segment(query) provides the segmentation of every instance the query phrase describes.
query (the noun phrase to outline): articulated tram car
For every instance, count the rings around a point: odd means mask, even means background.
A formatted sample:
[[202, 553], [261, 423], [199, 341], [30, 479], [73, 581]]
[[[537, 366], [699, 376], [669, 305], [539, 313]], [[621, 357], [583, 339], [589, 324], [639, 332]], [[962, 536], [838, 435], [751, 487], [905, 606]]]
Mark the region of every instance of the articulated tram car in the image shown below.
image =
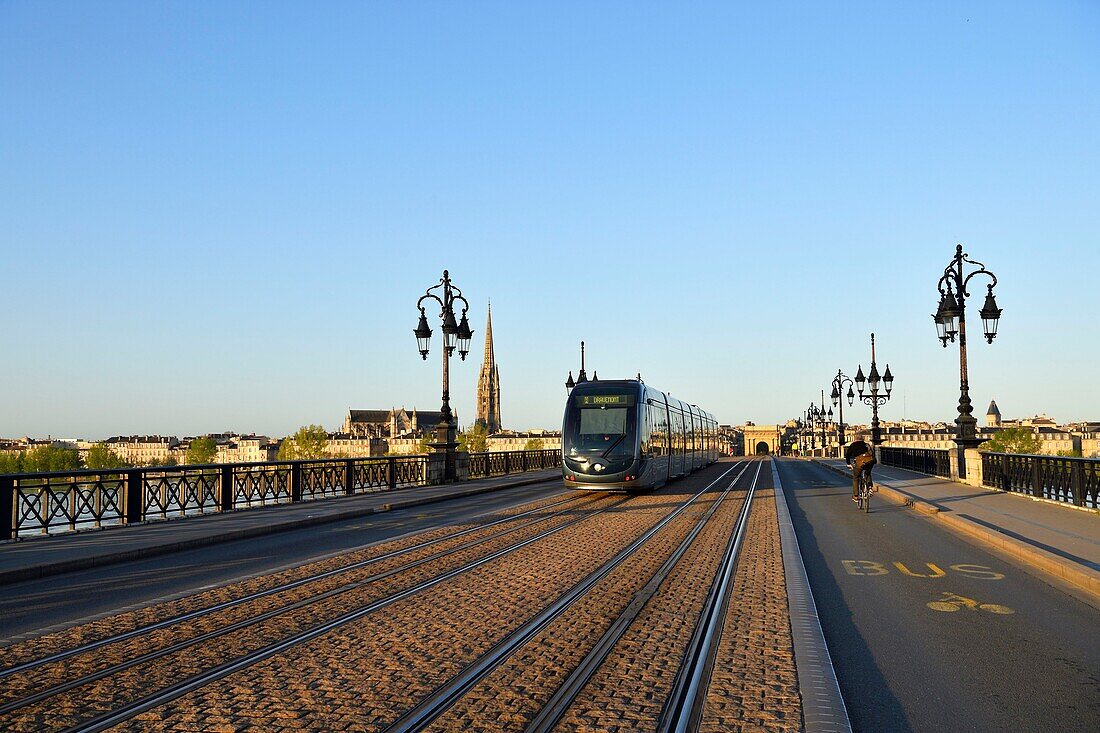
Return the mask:
[[718, 423], [712, 415], [695, 406], [684, 403], [646, 385], [638, 380], [583, 382], [576, 386], [569, 397], [564, 415], [562, 437], [564, 482], [567, 487], [594, 490], [640, 491], [661, 486], [671, 479], [687, 475], [718, 460]]

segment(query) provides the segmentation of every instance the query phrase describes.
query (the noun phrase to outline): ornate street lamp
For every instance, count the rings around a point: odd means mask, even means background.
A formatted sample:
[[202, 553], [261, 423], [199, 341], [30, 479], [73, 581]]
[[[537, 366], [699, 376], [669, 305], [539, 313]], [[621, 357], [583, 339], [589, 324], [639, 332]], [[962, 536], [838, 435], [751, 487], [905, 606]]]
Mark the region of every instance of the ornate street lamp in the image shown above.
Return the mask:
[[[871, 333], [871, 363], [869, 375], [865, 377], [860, 364], [854, 381], [860, 400], [872, 407], [872, 444], [877, 447], [882, 441], [878, 415], [878, 408], [883, 405], [889, 400], [894, 378], [888, 364], [884, 375], [880, 375], [877, 366], [875, 350], [875, 334]], [[885, 390], [880, 394], [880, 383]], [[865, 394], [865, 388], [869, 390], [869, 394]]]
[[[945, 349], [949, 341], [954, 343], [957, 336], [960, 347], [960, 394], [955, 442], [962, 449], [975, 447], [983, 441], [977, 437], [976, 423], [969, 394], [965, 308], [965, 304], [970, 280], [977, 275], [987, 275], [990, 279], [983, 307], [979, 312], [983, 325], [984, 336], [989, 344], [996, 337], [1001, 311], [992, 292], [997, 283], [997, 277], [985, 268], [983, 263], [970, 259], [961, 245], [957, 245], [955, 256], [946, 268], [937, 285], [941, 297], [937, 312], [933, 315], [938, 337]], [[964, 273], [966, 263], [977, 268], [968, 274]], [[965, 472], [965, 461], [960, 461], [960, 474]]]
[[843, 392], [845, 384], [849, 385], [846, 396], [849, 406], [853, 405], [855, 396], [853, 389], [853, 381], [839, 369], [832, 381], [831, 399], [833, 405], [839, 408], [838, 438], [838, 457], [842, 457], [844, 447], [846, 443], [845, 426], [843, 415], [844, 396]]
[[811, 451], [816, 450], [816, 433], [815, 428], [819, 419], [819, 415], [817, 406], [812, 401], [806, 411], [806, 419], [809, 430], [811, 447]]
[[[565, 384], [567, 391], [567, 395], [577, 385], [588, 381], [585, 370], [585, 344], [582, 340], [580, 343], [581, 355], [581, 361], [577, 379], [574, 381], [571, 370]], [[595, 373], [594, 380], [595, 382]]]
[[[467, 319], [468, 302], [463, 296], [461, 290], [451, 283], [448, 270], [444, 270], [443, 276], [438, 284], [428, 289], [416, 304], [421, 314], [414, 333], [422, 359], [427, 360], [432, 332], [428, 324], [424, 304], [424, 300], [433, 300], [439, 304], [444, 341], [442, 352], [443, 371], [442, 376], [442, 396], [441, 419], [436, 428], [437, 443], [431, 444], [434, 450], [446, 453], [444, 481], [453, 481], [455, 477], [456, 424], [449, 402], [449, 359], [457, 348], [461, 359], [465, 361], [473, 334]], [[461, 321], [455, 321], [454, 301], [462, 301]]]
[[822, 457], [826, 457], [827, 444], [826, 427], [831, 422], [832, 414], [831, 409], [826, 414], [824, 399], [824, 392], [822, 388], [820, 396], [821, 402], [818, 414], [820, 419], [822, 450]]

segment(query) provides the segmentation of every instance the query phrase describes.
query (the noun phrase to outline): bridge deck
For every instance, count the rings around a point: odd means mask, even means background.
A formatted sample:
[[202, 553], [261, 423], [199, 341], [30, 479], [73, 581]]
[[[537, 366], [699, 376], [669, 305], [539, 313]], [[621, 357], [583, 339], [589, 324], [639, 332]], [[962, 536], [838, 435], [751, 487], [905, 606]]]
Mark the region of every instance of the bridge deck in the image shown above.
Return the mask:
[[[845, 479], [817, 462], [749, 459], [722, 462], [647, 495], [563, 491], [553, 482], [529, 485], [489, 513], [471, 510], [472, 498], [448, 503], [450, 513], [431, 508], [348, 520], [343, 550], [221, 582], [181, 581], [181, 591], [92, 618], [58, 625], [5, 644], [0, 665], [0, 728], [7, 730], [564, 730], [701, 730], [846, 731], [850, 722], [864, 730], [991, 729], [1048, 722], [1061, 730], [1093, 730], [1100, 716], [1095, 670], [1100, 668], [1100, 649], [1093, 634], [1100, 612], [944, 531], [925, 515], [879, 499], [870, 515], [857, 512], [846, 496]], [[11, 595], [48, 606], [54, 594], [82, 588], [79, 573], [8, 586]], [[273, 540], [263, 536], [234, 546], [237, 554], [264, 555]], [[128, 582], [137, 587], [158, 577], [146, 560]], [[411, 527], [356, 544], [386, 524]], [[310, 529], [319, 551], [332, 523]], [[1061, 682], [1035, 696], [1035, 679]], [[128, 571], [127, 562], [95, 573]]]

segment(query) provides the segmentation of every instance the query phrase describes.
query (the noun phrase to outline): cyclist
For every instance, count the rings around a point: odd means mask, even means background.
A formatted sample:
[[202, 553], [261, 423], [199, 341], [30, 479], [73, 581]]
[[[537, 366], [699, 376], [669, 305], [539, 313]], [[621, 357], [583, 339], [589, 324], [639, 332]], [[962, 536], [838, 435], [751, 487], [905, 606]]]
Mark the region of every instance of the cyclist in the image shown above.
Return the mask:
[[873, 451], [864, 440], [856, 440], [845, 449], [845, 462], [853, 469], [853, 491], [852, 500], [858, 502], [859, 480], [861, 473], [865, 473], [869, 483], [871, 480], [871, 471], [876, 462]]

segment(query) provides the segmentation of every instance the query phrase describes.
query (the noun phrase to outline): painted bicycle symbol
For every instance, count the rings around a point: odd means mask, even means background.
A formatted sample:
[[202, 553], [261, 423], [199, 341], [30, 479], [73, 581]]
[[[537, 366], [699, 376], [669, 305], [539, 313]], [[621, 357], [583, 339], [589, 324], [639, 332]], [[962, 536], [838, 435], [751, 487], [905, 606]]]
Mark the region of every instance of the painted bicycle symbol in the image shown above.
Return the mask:
[[954, 612], [965, 608], [971, 611], [984, 611], [1004, 615], [1013, 614], [1014, 610], [1006, 606], [997, 604], [981, 603], [975, 600], [950, 592], [944, 592], [940, 600], [927, 603], [927, 607], [933, 610], [945, 612]]

